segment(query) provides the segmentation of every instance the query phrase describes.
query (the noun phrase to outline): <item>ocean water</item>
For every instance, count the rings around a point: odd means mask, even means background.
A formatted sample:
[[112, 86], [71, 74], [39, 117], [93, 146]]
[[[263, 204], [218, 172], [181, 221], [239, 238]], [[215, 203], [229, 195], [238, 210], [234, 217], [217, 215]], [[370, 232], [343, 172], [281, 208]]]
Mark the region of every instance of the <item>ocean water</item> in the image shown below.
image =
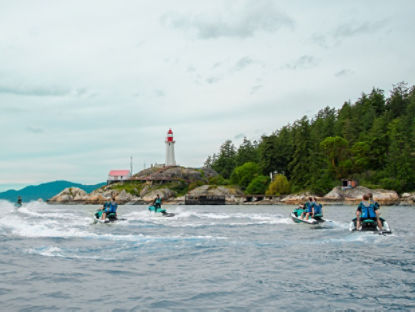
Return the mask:
[[413, 223], [414, 207], [381, 207], [382, 215], [393, 229], [393, 234], [385, 236], [371, 233], [350, 233], [347, 226], [354, 215], [355, 206], [325, 206], [325, 218], [332, 220], [321, 226], [295, 224], [289, 217], [291, 206], [165, 206], [176, 217], [166, 218], [150, 215], [145, 206], [119, 206], [119, 217], [126, 219], [113, 224], [93, 224], [92, 216], [97, 206], [68, 206], [31, 202], [17, 209], [10, 202], [0, 201], [0, 311], [283, 311], [415, 311], [415, 227]]

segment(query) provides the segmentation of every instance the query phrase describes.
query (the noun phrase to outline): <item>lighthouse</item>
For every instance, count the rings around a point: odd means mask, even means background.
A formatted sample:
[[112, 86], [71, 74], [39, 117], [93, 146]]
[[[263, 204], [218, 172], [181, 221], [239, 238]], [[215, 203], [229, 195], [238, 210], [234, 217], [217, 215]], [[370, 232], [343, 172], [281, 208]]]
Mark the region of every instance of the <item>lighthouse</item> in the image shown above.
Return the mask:
[[174, 147], [175, 142], [173, 138], [173, 132], [170, 128], [167, 133], [166, 142], [165, 140], [166, 148], [166, 157], [165, 166], [176, 166], [175, 156]]

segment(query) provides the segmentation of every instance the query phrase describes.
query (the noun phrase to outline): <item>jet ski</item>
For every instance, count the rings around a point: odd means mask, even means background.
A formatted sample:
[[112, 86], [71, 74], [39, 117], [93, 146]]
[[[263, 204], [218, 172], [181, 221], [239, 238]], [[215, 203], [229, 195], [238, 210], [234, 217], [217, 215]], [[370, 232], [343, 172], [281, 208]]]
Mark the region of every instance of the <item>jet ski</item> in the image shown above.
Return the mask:
[[324, 222], [327, 220], [323, 219], [323, 214], [316, 214], [313, 216], [310, 215], [308, 219], [306, 220], [305, 218], [303, 219], [300, 218], [302, 213], [307, 211], [301, 207], [297, 207], [293, 212], [292, 211], [290, 215], [293, 221], [297, 223], [315, 224], [319, 224]]
[[156, 207], [153, 205], [151, 206], [149, 206], [148, 209], [149, 211], [154, 213], [156, 214], [160, 214], [161, 216], [168, 217], [172, 217], [176, 215], [173, 213], [169, 213], [164, 209], [160, 207]]
[[[380, 234], [391, 234], [392, 232], [386, 220], [381, 217], [379, 218], [382, 224], [382, 230], [383, 231], [379, 230], [376, 220], [370, 219], [366, 219], [361, 221], [361, 227], [358, 231], [368, 231], [377, 232]], [[357, 231], [356, 226], [356, 218], [354, 218], [350, 224], [348, 229], [352, 232], [353, 231]]]
[[116, 213], [108, 213], [105, 220], [101, 219], [102, 213], [103, 211], [101, 210], [99, 210], [95, 213], [94, 218], [94, 223], [100, 222], [101, 223], [107, 223], [114, 222], [118, 220], [117, 215]]

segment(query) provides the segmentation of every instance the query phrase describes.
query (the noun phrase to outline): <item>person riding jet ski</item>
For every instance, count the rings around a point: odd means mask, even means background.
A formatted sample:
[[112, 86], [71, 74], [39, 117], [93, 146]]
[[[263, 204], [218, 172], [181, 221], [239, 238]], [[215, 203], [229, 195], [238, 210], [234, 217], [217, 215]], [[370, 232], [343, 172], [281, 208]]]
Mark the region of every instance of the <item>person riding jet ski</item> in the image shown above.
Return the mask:
[[364, 199], [359, 204], [356, 211], [356, 230], [360, 230], [361, 228], [361, 222], [365, 221], [366, 220], [372, 220], [377, 222], [378, 227], [379, 231], [382, 231], [383, 229], [382, 223], [379, 217], [380, 213], [379, 209], [379, 205], [376, 205], [374, 201], [370, 201], [370, 195], [368, 194], [364, 194], [362, 199]]
[[118, 205], [116, 201], [114, 196], [113, 196], [111, 201], [106, 201], [104, 204], [102, 209], [97, 211], [95, 214], [96, 219], [101, 221], [102, 222], [114, 221], [117, 220], [117, 209]]

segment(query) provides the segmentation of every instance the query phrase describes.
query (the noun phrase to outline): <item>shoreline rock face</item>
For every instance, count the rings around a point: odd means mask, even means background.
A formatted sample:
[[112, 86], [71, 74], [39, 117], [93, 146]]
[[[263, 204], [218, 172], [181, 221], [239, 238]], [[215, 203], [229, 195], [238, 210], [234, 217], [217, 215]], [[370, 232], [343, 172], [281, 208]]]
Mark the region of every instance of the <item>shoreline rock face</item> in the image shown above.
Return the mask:
[[201, 196], [225, 196], [225, 200], [227, 204], [238, 204], [243, 203], [244, 197], [241, 197], [245, 194], [238, 188], [233, 187], [217, 186], [208, 185], [204, 185], [191, 190], [187, 195], [196, 197]]
[[413, 193], [403, 193], [401, 197], [400, 205], [405, 206], [410, 206], [415, 205], [415, 192], [411, 192]]
[[71, 188], [66, 188], [61, 192], [50, 199], [49, 200], [48, 202], [60, 203], [73, 202], [81, 202], [87, 200], [88, 196], [88, 194], [83, 190], [79, 188], [75, 187], [69, 187]]
[[396, 192], [391, 190], [377, 189], [370, 189], [362, 186], [358, 186], [354, 188], [345, 189], [339, 186], [332, 189], [329, 193], [324, 196], [321, 200], [330, 202], [335, 201], [339, 201], [351, 204], [355, 204], [359, 203], [362, 199], [363, 195], [368, 193], [372, 193], [374, 200], [378, 202], [382, 205], [389, 205], [396, 204], [399, 200], [399, 196]]
[[[246, 201], [244, 194], [238, 187], [221, 186], [203, 185], [188, 192], [188, 196], [225, 196], [226, 204], [235, 205], [297, 205], [302, 204], [307, 200], [309, 196], [316, 197], [322, 204], [329, 205], [357, 205], [362, 199], [363, 194], [370, 192], [373, 194], [374, 199], [382, 205], [403, 205], [410, 206], [415, 205], [415, 192], [409, 193], [405, 193], [400, 197], [395, 191], [379, 189], [371, 189], [361, 186], [351, 189], [344, 189], [341, 187], [335, 187], [323, 197], [316, 196], [308, 192], [277, 197], [266, 196], [260, 200], [254, 201]], [[116, 200], [120, 204], [151, 204], [158, 193], [162, 199], [164, 204], [176, 204], [181, 205], [185, 203], [185, 196], [176, 197], [175, 192], [166, 187], [154, 189], [148, 188], [143, 188], [139, 196], [134, 195], [129, 193], [124, 190], [118, 190], [112, 189], [107, 185], [88, 194], [81, 189], [74, 187], [67, 188], [47, 201], [51, 204], [102, 204], [114, 195]]]

